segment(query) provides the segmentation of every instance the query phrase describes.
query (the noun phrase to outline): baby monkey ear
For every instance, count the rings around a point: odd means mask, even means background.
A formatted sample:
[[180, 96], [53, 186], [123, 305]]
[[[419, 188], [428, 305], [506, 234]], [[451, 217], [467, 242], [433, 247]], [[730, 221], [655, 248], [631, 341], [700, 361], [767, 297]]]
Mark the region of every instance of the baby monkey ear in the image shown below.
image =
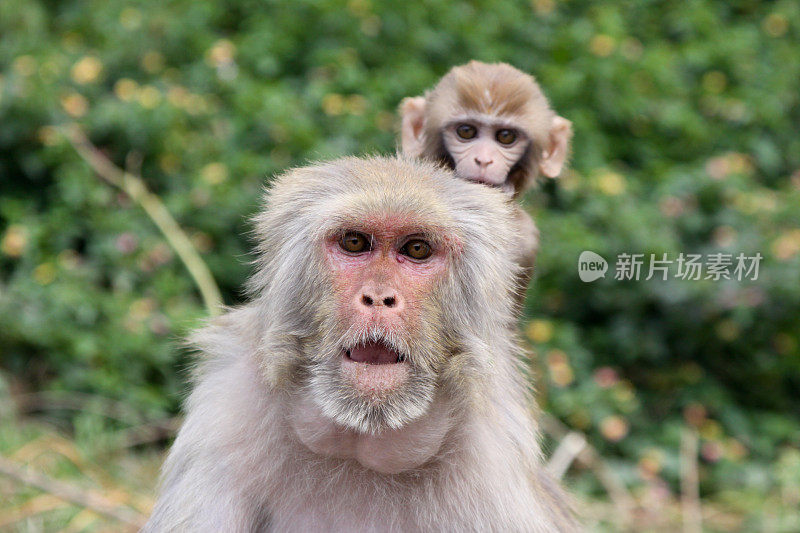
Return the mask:
[[544, 151], [541, 159], [539, 163], [539, 169], [543, 175], [552, 178], [558, 177], [562, 170], [566, 162], [570, 149], [570, 142], [573, 134], [571, 122], [563, 117], [555, 116], [550, 130], [548, 142], [549, 144]]
[[425, 97], [410, 97], [403, 99], [400, 105], [401, 123], [401, 148], [404, 155], [416, 158], [421, 156], [424, 148], [423, 137], [424, 120], [425, 116], [426, 102]]

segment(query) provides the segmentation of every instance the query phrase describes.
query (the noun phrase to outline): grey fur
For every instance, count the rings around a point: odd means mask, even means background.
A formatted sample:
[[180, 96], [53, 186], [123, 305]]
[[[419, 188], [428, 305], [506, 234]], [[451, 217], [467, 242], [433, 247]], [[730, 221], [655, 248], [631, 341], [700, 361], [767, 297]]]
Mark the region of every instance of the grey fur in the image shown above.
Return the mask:
[[[512, 209], [501, 192], [455, 179], [452, 173], [427, 163], [400, 158], [348, 158], [294, 170], [278, 178], [266, 194], [265, 207], [255, 219], [258, 254], [257, 269], [248, 285], [252, 299], [194, 334], [191, 341], [203, 354], [194, 389], [185, 405], [186, 418], [164, 466], [160, 498], [144, 531], [564, 531], [576, 528], [564, 505], [566, 498], [544, 472], [528, 387], [520, 368], [520, 351], [513, 334], [513, 284], [518, 268], [509, 252], [516, 238]], [[448, 273], [423, 304], [425, 320], [411, 335], [359, 327], [337, 318], [320, 243], [327, 235], [375, 213], [396, 213], [418, 220], [430, 239], [447, 239], [458, 251], [448, 258]], [[408, 354], [412, 374], [406, 386], [378, 402], [368, 402], [347, 388], [332, 361], [338, 348], [371, 339], [381, 339]], [[370, 445], [365, 453], [350, 451], [350, 442]], [[325, 454], [310, 449], [318, 444], [333, 451]], [[341, 443], [327, 436], [343, 435]]]

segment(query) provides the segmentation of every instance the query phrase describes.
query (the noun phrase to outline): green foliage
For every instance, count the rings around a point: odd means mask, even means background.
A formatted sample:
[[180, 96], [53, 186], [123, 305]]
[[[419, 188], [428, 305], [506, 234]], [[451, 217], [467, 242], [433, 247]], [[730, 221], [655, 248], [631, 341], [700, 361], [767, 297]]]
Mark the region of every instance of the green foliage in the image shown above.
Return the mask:
[[[396, 146], [396, 107], [402, 97], [420, 94], [453, 65], [472, 59], [507, 61], [537, 77], [559, 113], [573, 121], [576, 133], [571, 171], [526, 198], [542, 232], [542, 248], [523, 323], [537, 353], [542, 396], [548, 410], [587, 434], [602, 453], [616, 458], [627, 481], [645, 485], [660, 477], [677, 487], [679, 429], [688, 422], [700, 431], [702, 493], [725, 495], [731, 490], [797, 490], [797, 483], [755, 474], [777, 459], [795, 463], [800, 442], [800, 224], [800, 61], [800, 4], [789, 1], [592, 2], [569, 0], [394, 3], [365, 0], [302, 2], [133, 2], [5, 0], [0, 5], [0, 362], [20, 387], [80, 390], [123, 399], [144, 410], [175, 411], [190, 359], [178, 341], [205, 314], [191, 278], [142, 209], [95, 176], [55, 128], [77, 121], [112, 161], [141, 175], [198, 245], [230, 305], [242, 301], [241, 285], [248, 271], [247, 217], [256, 209], [260, 190], [270, 175], [305, 161], [352, 153], [389, 152]], [[718, 253], [763, 254], [758, 281], [614, 281], [612, 264], [619, 253]], [[594, 250], [612, 263], [606, 278], [587, 285], [577, 278], [577, 258], [582, 250]]]

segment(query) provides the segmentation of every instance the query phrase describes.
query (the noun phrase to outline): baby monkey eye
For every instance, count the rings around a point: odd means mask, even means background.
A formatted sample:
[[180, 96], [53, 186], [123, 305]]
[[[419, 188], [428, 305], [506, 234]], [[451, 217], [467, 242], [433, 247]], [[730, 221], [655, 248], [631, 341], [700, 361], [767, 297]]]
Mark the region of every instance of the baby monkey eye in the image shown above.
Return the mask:
[[338, 245], [345, 251], [349, 253], [361, 253], [370, 250], [371, 246], [368, 237], [362, 233], [354, 232], [346, 232], [341, 238]]
[[477, 129], [473, 126], [468, 124], [461, 124], [456, 127], [456, 132], [459, 137], [463, 139], [471, 139], [475, 137], [477, 133]]
[[432, 253], [430, 245], [426, 242], [420, 239], [411, 239], [401, 248], [400, 253], [416, 260], [426, 260]]
[[496, 132], [496, 139], [499, 143], [508, 145], [514, 143], [517, 138], [517, 135], [515, 131], [510, 129], [501, 129]]

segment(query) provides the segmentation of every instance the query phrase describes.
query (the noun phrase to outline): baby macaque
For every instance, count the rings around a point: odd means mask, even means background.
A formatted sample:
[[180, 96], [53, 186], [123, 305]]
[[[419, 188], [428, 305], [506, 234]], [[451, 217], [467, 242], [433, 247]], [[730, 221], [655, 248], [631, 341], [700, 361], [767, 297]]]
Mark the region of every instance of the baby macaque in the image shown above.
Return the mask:
[[[567, 159], [572, 132], [571, 123], [554, 112], [534, 78], [505, 63], [489, 64], [471, 60], [468, 64], [452, 68], [425, 97], [405, 98], [401, 104], [401, 146], [404, 154], [436, 161], [452, 168], [459, 177], [501, 189], [516, 199], [531, 186], [539, 174], [554, 178], [560, 174]], [[520, 241], [514, 245], [517, 263], [522, 267], [517, 294], [518, 302], [522, 303], [532, 273], [539, 242], [539, 233], [531, 217], [520, 207], [516, 207], [515, 216], [521, 235]]]

